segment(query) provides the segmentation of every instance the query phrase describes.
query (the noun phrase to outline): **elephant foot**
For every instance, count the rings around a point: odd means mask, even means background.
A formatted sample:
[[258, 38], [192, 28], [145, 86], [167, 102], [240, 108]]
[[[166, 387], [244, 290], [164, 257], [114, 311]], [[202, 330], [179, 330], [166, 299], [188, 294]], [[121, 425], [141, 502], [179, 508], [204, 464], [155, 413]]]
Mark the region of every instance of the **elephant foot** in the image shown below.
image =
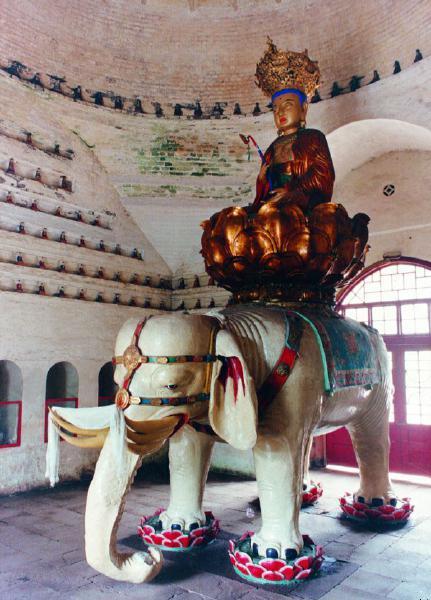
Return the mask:
[[319, 482], [316, 483], [310, 480], [308, 483], [304, 483], [303, 487], [302, 498], [302, 505], [303, 507], [312, 505], [322, 496], [323, 492], [323, 488]]
[[345, 517], [351, 520], [369, 525], [382, 525], [387, 526], [405, 524], [414, 510], [414, 506], [411, 502], [410, 498], [400, 498], [392, 497], [387, 503], [382, 497], [372, 498], [367, 501], [364, 497], [353, 495], [347, 492], [344, 496], [340, 498], [340, 507]]
[[163, 525], [163, 520], [166, 524], [166, 512], [162, 509], [158, 509], [154, 515], [147, 517], [142, 517], [138, 530], [138, 534], [147, 545], [151, 547], [156, 547], [165, 551], [186, 552], [205, 546], [212, 542], [218, 535], [220, 528], [220, 524], [219, 520], [215, 519], [211, 511], [205, 512], [205, 523], [202, 524], [196, 521], [188, 525], [184, 525], [184, 520], [178, 519], [167, 528]]
[[322, 547], [317, 545], [306, 535], [302, 536], [303, 540], [303, 547], [299, 554], [294, 548], [286, 550], [284, 559], [271, 555], [271, 548], [266, 550], [266, 556], [260, 556], [257, 545], [254, 541], [255, 537], [252, 532], [246, 532], [240, 539], [229, 541], [229, 557], [235, 571], [239, 576], [254, 583], [292, 586], [315, 575], [320, 568], [323, 561], [323, 554]]

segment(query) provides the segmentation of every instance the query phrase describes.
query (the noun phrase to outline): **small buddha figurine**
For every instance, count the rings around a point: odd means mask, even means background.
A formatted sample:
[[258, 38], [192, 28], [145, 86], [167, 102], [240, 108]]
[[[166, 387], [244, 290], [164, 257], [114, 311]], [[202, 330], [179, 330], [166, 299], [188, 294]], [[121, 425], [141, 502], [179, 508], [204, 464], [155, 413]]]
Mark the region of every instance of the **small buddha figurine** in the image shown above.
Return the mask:
[[24, 222], [20, 222], [18, 228], [18, 233], [22, 234], [26, 234], [26, 232]]
[[41, 238], [44, 239], [48, 239], [48, 232], [46, 227], [45, 226], [42, 230], [41, 234]]
[[329, 149], [324, 134], [318, 130], [306, 128], [306, 118], [309, 102], [318, 87], [320, 74], [316, 63], [308, 58], [307, 52], [302, 53], [279, 51], [273, 42], [268, 38], [268, 49], [258, 64], [256, 71], [257, 83], [264, 93], [271, 98], [274, 120], [278, 135], [264, 154], [256, 186], [256, 197], [252, 207], [254, 212], [267, 201], [285, 200], [297, 205], [305, 212], [309, 212], [317, 205], [331, 200], [335, 175]]
[[6, 173], [13, 175], [16, 174], [14, 158], [10, 158], [9, 163], [7, 168]]
[[31, 210], [38, 211], [39, 209], [37, 203], [36, 199], [35, 201], [34, 199], [31, 204]]
[[12, 193], [10, 192], [8, 192], [6, 196], [6, 203], [14, 204], [14, 199]]

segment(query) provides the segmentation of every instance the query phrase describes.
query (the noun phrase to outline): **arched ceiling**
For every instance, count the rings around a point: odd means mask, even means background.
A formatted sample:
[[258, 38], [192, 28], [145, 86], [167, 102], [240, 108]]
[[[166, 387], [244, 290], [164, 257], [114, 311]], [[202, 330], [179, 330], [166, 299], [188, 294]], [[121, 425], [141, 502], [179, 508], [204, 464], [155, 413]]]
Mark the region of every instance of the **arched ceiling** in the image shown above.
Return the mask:
[[431, 13], [427, 0], [359, 2], [307, 0], [102, 0], [21, 0], [10, 3], [0, 11], [0, 58], [20, 61], [37, 71], [63, 76], [70, 85], [79, 84], [92, 90], [110, 91], [129, 97], [141, 96], [150, 109], [152, 100], [166, 104], [193, 102], [198, 98], [210, 106], [216, 101], [227, 102], [230, 108], [238, 101], [245, 110], [264, 98], [254, 84], [255, 64], [264, 51], [266, 36], [270, 35], [279, 46], [298, 50], [309, 49], [310, 56], [318, 60], [322, 71], [322, 93], [327, 93], [334, 80], [345, 86], [353, 75], [365, 76], [364, 83], [371, 78], [373, 69], [378, 69], [382, 78], [391, 74], [394, 60], [399, 60], [403, 68], [411, 64], [417, 47], [425, 55], [431, 54]]
[[336, 168], [336, 186], [340, 185], [345, 177], [354, 170], [358, 169], [361, 165], [388, 153], [410, 150], [425, 151], [431, 151], [431, 131], [421, 126], [394, 119], [367, 119], [353, 122], [339, 128], [327, 135], [334, 164]]

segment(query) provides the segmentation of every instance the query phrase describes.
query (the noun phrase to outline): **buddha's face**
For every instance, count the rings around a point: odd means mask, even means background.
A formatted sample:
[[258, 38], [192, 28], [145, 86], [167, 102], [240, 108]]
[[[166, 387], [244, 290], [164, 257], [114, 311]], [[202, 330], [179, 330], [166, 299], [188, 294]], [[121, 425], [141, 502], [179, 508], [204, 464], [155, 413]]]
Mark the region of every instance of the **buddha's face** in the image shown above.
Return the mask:
[[277, 130], [284, 134], [294, 133], [300, 126], [301, 122], [305, 120], [308, 104], [305, 102], [301, 104], [300, 98], [294, 93], [286, 93], [276, 98], [273, 103], [274, 122]]

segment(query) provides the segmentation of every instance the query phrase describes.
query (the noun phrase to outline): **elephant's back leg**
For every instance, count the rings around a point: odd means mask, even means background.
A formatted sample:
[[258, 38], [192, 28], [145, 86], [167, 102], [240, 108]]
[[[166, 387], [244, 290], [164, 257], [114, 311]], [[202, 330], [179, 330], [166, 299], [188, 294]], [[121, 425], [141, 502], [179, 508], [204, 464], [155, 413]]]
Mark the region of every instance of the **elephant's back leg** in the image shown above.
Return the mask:
[[386, 380], [374, 388], [366, 407], [347, 427], [351, 437], [360, 472], [360, 487], [355, 496], [363, 501], [376, 504], [387, 503], [394, 497], [389, 476], [389, 452], [390, 448], [389, 429], [389, 420], [391, 389], [391, 384]]

